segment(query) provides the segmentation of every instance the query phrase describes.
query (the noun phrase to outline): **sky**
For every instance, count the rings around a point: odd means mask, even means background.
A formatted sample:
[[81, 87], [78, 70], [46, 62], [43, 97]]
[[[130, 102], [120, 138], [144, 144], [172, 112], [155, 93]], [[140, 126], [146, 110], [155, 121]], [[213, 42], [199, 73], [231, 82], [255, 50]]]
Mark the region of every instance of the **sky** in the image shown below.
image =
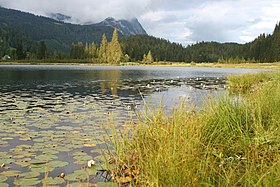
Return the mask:
[[0, 0], [1, 6], [33, 13], [37, 15], [48, 15], [51, 13], [61, 13], [72, 17], [72, 22], [81, 24], [90, 23], [96, 23], [101, 21], [108, 17], [113, 17], [117, 19], [130, 19], [136, 17], [140, 22], [149, 35], [162, 38], [185, 45], [191, 44], [202, 41], [232, 42], [243, 43], [251, 41], [262, 33], [271, 34], [275, 26], [280, 20], [280, 0]]

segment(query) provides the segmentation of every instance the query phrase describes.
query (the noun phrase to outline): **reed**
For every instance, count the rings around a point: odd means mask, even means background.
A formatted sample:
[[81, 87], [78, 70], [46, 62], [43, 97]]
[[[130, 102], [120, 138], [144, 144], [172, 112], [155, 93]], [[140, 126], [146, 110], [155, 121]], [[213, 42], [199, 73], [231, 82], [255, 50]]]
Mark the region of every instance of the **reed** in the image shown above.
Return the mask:
[[113, 136], [111, 141], [116, 150], [112, 155], [114, 162], [110, 162], [113, 179], [119, 183], [129, 183], [135, 186], [247, 186], [280, 186], [280, 156], [279, 152], [280, 142], [280, 88], [279, 73], [259, 73], [261, 74], [235, 76], [229, 78], [229, 84], [231, 88], [238, 87], [234, 91], [246, 90], [241, 100], [235, 99], [231, 96], [224, 96], [217, 100], [211, 99], [207, 100], [205, 106], [198, 110], [183, 103], [178, 107], [174, 108], [172, 115], [165, 114], [162, 108], [145, 113], [137, 124], [132, 123], [131, 128], [121, 132], [115, 132], [118, 136]]

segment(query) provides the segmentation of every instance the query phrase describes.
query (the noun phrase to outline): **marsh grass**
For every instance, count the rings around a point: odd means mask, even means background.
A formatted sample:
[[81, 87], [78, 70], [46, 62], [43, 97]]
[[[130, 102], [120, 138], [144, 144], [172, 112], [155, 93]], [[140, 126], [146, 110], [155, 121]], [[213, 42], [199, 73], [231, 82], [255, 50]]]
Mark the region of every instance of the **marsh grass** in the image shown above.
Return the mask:
[[280, 81], [280, 73], [274, 72], [275, 73], [267, 72], [260, 72], [262, 73], [253, 74], [233, 75], [228, 77], [228, 85], [230, 89], [233, 93], [240, 93], [244, 94], [249, 92], [253, 92], [255, 91], [264, 84], [271, 81]]
[[[113, 179], [119, 183], [129, 183], [135, 186], [280, 186], [280, 157], [279, 153], [280, 141], [280, 88], [279, 73], [261, 73], [253, 75], [244, 75], [237, 77], [229, 77], [229, 83], [231, 88], [238, 85], [235, 91], [240, 92], [240, 88], [245, 89], [246, 93], [243, 97], [242, 101], [234, 100], [229, 96], [221, 97], [218, 101], [210, 98], [202, 109], [194, 110], [183, 102], [180, 106], [174, 109], [172, 115], [166, 115], [162, 109], [154, 110], [147, 114], [135, 126], [134, 122], [127, 131], [115, 132], [118, 136], [112, 136], [111, 142], [116, 151], [111, 155], [115, 161], [110, 163]], [[249, 92], [255, 86], [259, 87], [253, 92]]]

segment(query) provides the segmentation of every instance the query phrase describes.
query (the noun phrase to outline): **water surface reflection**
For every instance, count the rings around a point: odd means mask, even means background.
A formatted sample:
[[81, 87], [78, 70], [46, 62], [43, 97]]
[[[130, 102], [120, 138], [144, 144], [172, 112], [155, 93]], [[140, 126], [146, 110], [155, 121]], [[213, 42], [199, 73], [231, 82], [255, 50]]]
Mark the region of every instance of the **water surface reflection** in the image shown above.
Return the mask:
[[[34, 175], [34, 184], [42, 184], [35, 180], [44, 178], [44, 174], [48, 171], [48, 177], [55, 177], [62, 172], [66, 173], [66, 182], [84, 181], [86, 176], [90, 171], [91, 181], [99, 180], [96, 175], [97, 170], [102, 168], [103, 160], [100, 151], [104, 146], [105, 129], [112, 121], [121, 125], [131, 118], [136, 118], [134, 110], [143, 107], [143, 98], [147, 100], [152, 97], [152, 104], [157, 105], [161, 99], [167, 110], [182, 98], [200, 105], [203, 97], [209, 94], [215, 95], [224, 91], [225, 78], [228, 74], [237, 73], [255, 72], [260, 70], [239, 69], [164, 67], [103, 67], [81, 66], [14, 66], [0, 66], [0, 161], [12, 169], [16, 173], [9, 173], [7, 168], [0, 168], [0, 174], [5, 182], [15, 185], [26, 180], [27, 173]], [[90, 159], [94, 159], [98, 162], [95, 170], [87, 171], [81, 169]], [[17, 183], [13, 180], [13, 175], [19, 175]], [[77, 171], [83, 174], [78, 176]], [[62, 181], [59, 185], [67, 183]]]

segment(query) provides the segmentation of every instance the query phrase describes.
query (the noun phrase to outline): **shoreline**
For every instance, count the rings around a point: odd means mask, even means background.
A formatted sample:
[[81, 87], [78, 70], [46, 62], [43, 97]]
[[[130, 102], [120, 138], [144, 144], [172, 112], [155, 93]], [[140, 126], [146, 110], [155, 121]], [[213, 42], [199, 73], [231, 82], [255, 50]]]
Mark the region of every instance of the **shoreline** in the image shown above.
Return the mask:
[[218, 68], [252, 68], [273, 69], [279, 69], [280, 71], [280, 62], [270, 63], [254, 63], [234, 64], [230, 64], [210, 63], [191, 63], [171, 62], [161, 62], [150, 64], [143, 64], [135, 62], [122, 63], [118, 65], [114, 64], [102, 64], [87, 62], [80, 61], [74, 62], [54, 62], [50, 61], [42, 62], [22, 61], [0, 61], [0, 66], [3, 65], [52, 65], [56, 66], [63, 65], [75, 66], [73, 65], [80, 66], [141, 66], [145, 67], [146, 66], [151, 67], [155, 66], [155, 67], [159, 66], [166, 67], [197, 67]]

